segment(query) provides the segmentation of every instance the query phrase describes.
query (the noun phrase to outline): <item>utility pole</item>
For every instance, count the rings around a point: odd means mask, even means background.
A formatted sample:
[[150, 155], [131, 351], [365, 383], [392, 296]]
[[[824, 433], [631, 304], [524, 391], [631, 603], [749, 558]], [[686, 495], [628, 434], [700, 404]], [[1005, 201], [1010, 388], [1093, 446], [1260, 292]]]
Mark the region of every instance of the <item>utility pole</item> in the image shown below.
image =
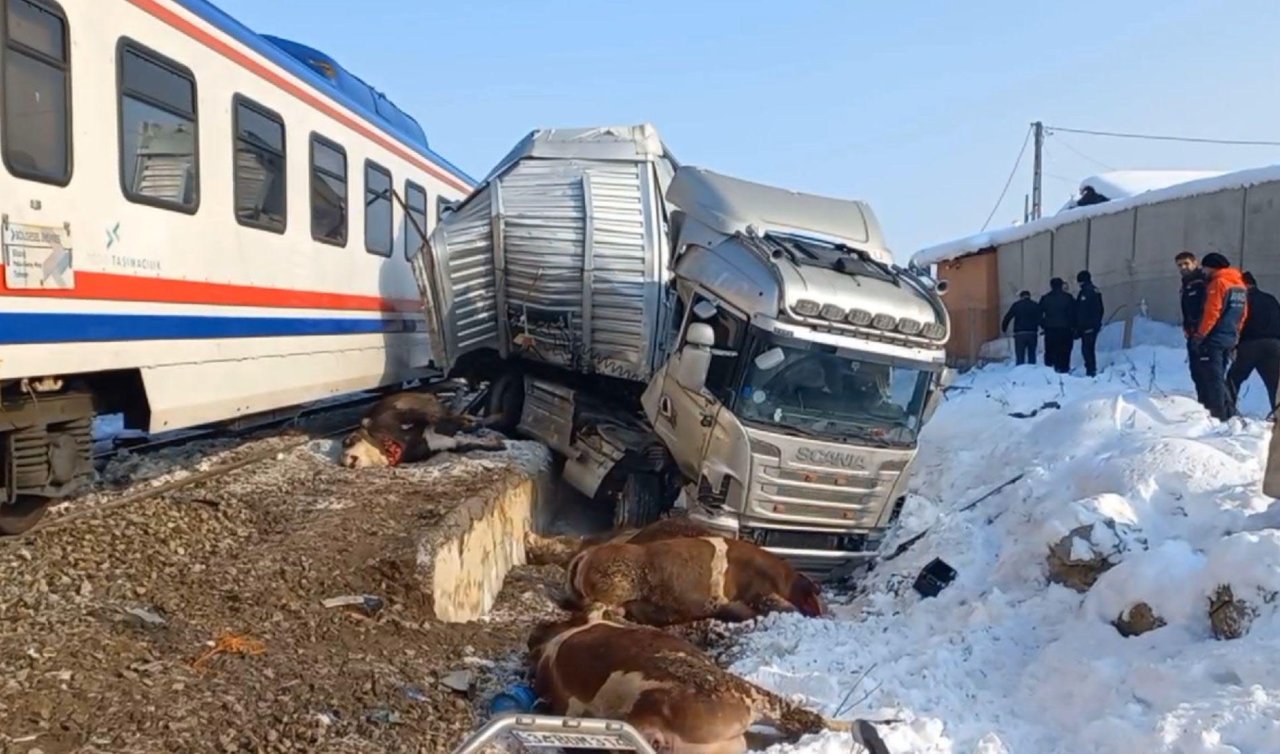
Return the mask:
[[1032, 124], [1034, 129], [1034, 149], [1033, 180], [1031, 204], [1031, 211], [1032, 221], [1041, 218], [1041, 193], [1042, 163], [1044, 139], [1044, 129], [1041, 121], [1037, 121]]
[[1028, 223], [1030, 218], [1029, 201], [1029, 195], [1024, 193], [1024, 211], [1023, 224]]

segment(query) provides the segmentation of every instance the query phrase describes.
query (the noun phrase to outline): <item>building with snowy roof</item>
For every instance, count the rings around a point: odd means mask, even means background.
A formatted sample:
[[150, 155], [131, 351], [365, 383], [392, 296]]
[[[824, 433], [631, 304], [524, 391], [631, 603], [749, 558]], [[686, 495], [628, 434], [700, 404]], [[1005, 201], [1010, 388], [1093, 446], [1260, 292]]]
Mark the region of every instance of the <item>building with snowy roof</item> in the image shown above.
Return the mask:
[[944, 299], [951, 316], [952, 334], [947, 345], [954, 365], [977, 363], [984, 344], [1001, 337], [1000, 321], [1021, 290], [1029, 290], [1036, 299], [1049, 290], [1049, 279], [1061, 276], [1074, 291], [1077, 272], [1087, 269], [1104, 296], [1106, 321], [1122, 320], [1145, 309], [1149, 318], [1171, 323], [1180, 323], [1179, 276], [1172, 258], [1184, 249], [1202, 256], [1210, 252], [1223, 253], [1232, 264], [1253, 272], [1264, 290], [1280, 291], [1280, 164], [1234, 172], [1186, 171], [1120, 171], [1092, 176], [1081, 182], [1079, 196], [1053, 215], [1027, 223], [981, 233], [919, 250], [910, 261], [919, 266], [936, 266], [936, 275], [950, 286]]

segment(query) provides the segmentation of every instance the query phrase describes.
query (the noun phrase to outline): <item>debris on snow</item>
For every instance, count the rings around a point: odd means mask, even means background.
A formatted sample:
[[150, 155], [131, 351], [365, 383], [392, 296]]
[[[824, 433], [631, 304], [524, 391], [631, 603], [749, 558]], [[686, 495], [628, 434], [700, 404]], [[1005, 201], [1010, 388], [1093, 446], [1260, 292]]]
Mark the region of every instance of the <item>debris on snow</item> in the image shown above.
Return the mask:
[[[883, 559], [862, 579], [850, 604], [834, 607], [832, 620], [772, 614], [736, 635], [731, 670], [833, 716], [845, 699], [862, 701], [838, 716], [904, 720], [880, 727], [893, 754], [1132, 752], [1246, 754], [1280, 751], [1280, 681], [1263, 657], [1280, 656], [1280, 538], [1259, 485], [1272, 430], [1261, 385], [1246, 385], [1240, 406], [1247, 416], [1218, 423], [1195, 401], [1180, 331], [1148, 321], [1137, 321], [1135, 348], [1120, 350], [1120, 325], [1109, 326], [1099, 339], [1099, 377], [1055, 374], [1040, 366], [991, 365], [963, 374], [922, 435], [907, 502], [883, 553], [922, 533], [917, 544], [892, 560]], [[1093, 561], [1098, 568], [1082, 592], [1054, 583], [1046, 557], [1054, 547], [1065, 564]], [[909, 586], [935, 557], [956, 569], [955, 581], [933, 598], [924, 599]], [[771, 754], [849, 751], [848, 734], [829, 733], [770, 748]], [[1024, 476], [973, 507], [966, 503], [999, 486], [1017, 469]], [[1060, 408], [1017, 419], [1009, 413], [1030, 414], [1053, 400]]]

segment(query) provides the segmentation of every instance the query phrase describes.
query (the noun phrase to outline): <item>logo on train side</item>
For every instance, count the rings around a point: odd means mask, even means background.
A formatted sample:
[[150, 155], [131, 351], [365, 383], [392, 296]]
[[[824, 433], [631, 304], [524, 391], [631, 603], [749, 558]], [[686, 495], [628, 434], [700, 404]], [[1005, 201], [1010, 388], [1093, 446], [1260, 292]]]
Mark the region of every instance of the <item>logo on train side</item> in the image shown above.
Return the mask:
[[805, 447], [798, 447], [795, 453], [795, 458], [797, 462], [836, 467], [852, 470], [863, 470], [866, 465], [866, 459], [860, 453]]

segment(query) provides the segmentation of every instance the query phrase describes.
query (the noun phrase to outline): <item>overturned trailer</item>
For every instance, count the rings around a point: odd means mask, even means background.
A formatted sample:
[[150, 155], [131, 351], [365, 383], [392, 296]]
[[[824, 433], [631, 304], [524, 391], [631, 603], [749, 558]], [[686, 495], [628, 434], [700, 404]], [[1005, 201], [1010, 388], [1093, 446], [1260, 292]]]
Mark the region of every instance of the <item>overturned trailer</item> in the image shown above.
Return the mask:
[[427, 315], [436, 365], [454, 374], [492, 380], [491, 411], [510, 418], [510, 428], [546, 443], [564, 458], [564, 478], [586, 496], [613, 504], [617, 525], [644, 525], [675, 503], [713, 530], [757, 542], [818, 576], [870, 557], [900, 509], [919, 431], [940, 398], [949, 322], [931, 278], [894, 266], [873, 213], [866, 203], [808, 195], [732, 178], [676, 162], [651, 126], [534, 130], [507, 155], [472, 194], [444, 216], [413, 264]]

